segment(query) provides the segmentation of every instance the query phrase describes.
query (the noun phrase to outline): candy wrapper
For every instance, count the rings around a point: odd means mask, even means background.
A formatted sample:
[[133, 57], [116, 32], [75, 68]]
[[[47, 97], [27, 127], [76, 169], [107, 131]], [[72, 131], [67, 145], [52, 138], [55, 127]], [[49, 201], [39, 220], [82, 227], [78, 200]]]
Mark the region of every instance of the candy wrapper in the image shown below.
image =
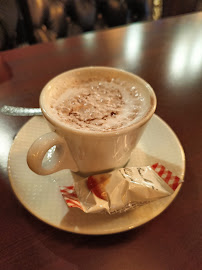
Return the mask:
[[167, 170], [163, 165], [157, 163], [151, 166], [141, 167], [130, 167], [118, 169], [108, 173], [93, 175], [83, 180], [75, 182], [74, 186], [70, 186], [60, 187], [60, 190], [66, 202], [69, 207], [76, 207], [87, 213], [109, 212], [109, 214], [125, 212], [126, 211], [143, 205], [164, 197], [171, 195], [180, 183], [183, 182], [179, 177], [173, 175], [171, 171]]

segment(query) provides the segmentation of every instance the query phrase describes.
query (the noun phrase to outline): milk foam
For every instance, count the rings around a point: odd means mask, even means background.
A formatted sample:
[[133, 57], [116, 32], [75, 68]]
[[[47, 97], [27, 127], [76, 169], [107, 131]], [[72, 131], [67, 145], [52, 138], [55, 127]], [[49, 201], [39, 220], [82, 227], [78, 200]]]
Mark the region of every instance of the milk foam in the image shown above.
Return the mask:
[[49, 101], [49, 113], [55, 118], [73, 128], [85, 130], [98, 131], [109, 131], [121, 129], [138, 121], [145, 115], [148, 107], [148, 101], [137, 86], [131, 82], [123, 81], [118, 78], [107, 80], [100, 78], [96, 80], [85, 81], [81, 83], [70, 85], [65, 89], [58, 91], [59, 94], [53, 95]]

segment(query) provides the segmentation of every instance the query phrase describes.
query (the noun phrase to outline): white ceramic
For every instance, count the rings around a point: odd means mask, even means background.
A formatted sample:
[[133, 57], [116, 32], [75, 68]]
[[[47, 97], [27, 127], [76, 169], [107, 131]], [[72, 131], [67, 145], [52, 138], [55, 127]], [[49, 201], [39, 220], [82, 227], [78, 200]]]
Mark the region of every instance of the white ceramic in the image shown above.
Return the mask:
[[[156, 97], [153, 90], [149, 84], [136, 75], [118, 69], [103, 67], [88, 67], [68, 71], [54, 78], [44, 87], [40, 96], [40, 106], [44, 116], [48, 122], [53, 132], [42, 136], [32, 145], [28, 153], [27, 161], [30, 168], [35, 172], [41, 175], [47, 175], [63, 169], [70, 169], [75, 172], [78, 171], [83, 174], [90, 174], [124, 166], [129, 159], [132, 151], [141, 136], [146, 124], [152, 116], [156, 108]], [[113, 78], [117, 78], [123, 81], [129, 81], [140, 88], [146, 100], [148, 100], [148, 107], [144, 117], [132, 124], [116, 131], [101, 132], [96, 131], [82, 130], [75, 129], [60, 121], [50, 113], [50, 107], [48, 103], [49, 97], [54, 96], [56, 90], [69, 87], [64, 87], [64, 82], [71, 84], [71, 80], [82, 80], [100, 76], [100, 74]], [[45, 154], [53, 145], [57, 145], [57, 156], [55, 155], [54, 165], [50, 163], [48, 167], [42, 166], [42, 161]]]
[[[59, 186], [71, 185], [75, 176], [70, 170], [63, 170], [51, 175], [43, 176], [38, 175], [29, 169], [26, 160], [27, 152], [32, 143], [40, 136], [50, 131], [46, 121], [40, 116], [36, 116], [27, 122], [18, 133], [14, 141], [10, 151], [8, 163], [8, 171], [11, 185], [16, 196], [28, 211], [41, 220], [55, 227], [66, 231], [83, 234], [110, 234], [128, 230], [144, 224], [157, 216], [166, 209], [176, 196], [181, 188], [181, 183], [172, 196], [164, 198], [134, 210], [119, 215], [97, 214], [85, 214], [80, 209], [68, 208], [59, 190]], [[128, 166], [145, 166], [160, 162], [180, 178], [184, 178], [185, 166], [185, 156], [181, 145], [177, 137], [168, 125], [162, 120], [158, 116], [154, 115], [148, 124], [143, 135], [134, 151], [132, 153]], [[52, 153], [50, 150], [46, 157], [47, 164], [52, 158]], [[178, 204], [177, 199], [174, 204]], [[175, 217], [169, 216], [174, 219]]]

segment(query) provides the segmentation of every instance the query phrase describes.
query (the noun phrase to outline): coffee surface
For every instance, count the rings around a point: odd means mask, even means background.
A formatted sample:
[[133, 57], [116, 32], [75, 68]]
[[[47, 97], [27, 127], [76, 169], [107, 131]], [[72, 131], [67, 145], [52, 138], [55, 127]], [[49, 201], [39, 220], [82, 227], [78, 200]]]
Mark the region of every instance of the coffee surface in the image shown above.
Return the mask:
[[60, 92], [60, 94], [49, 101], [51, 115], [55, 118], [71, 127], [76, 129], [96, 131], [110, 131], [118, 130], [127, 126], [128, 126], [142, 118], [146, 111], [146, 100], [137, 86], [130, 82], [122, 81], [118, 78], [108, 80], [100, 79], [85, 81], [81, 83], [75, 83]]

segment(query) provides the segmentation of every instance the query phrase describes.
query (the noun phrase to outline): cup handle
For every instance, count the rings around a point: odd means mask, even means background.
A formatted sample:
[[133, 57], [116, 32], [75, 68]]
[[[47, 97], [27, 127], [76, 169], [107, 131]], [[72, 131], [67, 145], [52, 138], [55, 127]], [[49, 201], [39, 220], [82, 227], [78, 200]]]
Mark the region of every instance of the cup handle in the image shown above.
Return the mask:
[[[72, 156], [68, 146], [64, 138], [60, 136], [54, 132], [50, 132], [50, 133], [45, 134], [36, 140], [31, 146], [28, 151], [27, 158], [27, 162], [30, 169], [34, 172], [40, 175], [48, 175], [64, 169], [69, 169], [75, 172], [79, 171], [78, 170], [77, 164], [75, 162]], [[43, 160], [45, 155], [51, 147], [55, 146], [56, 144], [56, 149], [51, 160], [50, 164], [50, 168], [46, 168], [42, 166]], [[53, 158], [54, 161], [52, 161]], [[54, 163], [53, 165], [51, 164]]]

